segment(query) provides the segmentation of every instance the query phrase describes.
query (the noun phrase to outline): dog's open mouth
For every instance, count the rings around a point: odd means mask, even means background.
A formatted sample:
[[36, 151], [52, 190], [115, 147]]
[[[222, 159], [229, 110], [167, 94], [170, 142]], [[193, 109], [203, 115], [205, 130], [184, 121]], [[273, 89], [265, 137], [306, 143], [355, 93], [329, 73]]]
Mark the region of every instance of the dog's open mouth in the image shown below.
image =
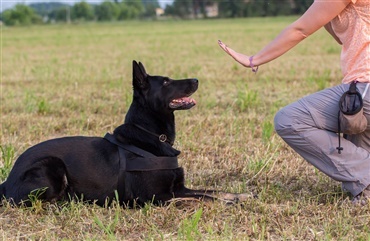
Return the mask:
[[169, 104], [169, 107], [172, 109], [177, 109], [175, 110], [184, 109], [189, 109], [195, 105], [196, 105], [196, 101], [193, 99], [189, 97], [182, 97], [184, 98], [180, 98], [172, 100]]

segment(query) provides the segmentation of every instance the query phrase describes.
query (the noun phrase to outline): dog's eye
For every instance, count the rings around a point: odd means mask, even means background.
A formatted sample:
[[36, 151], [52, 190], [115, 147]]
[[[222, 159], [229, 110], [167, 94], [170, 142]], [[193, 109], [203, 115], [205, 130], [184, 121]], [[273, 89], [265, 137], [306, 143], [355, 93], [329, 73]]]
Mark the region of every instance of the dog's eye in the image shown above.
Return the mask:
[[166, 86], [170, 84], [171, 80], [168, 78], [164, 78], [163, 85]]

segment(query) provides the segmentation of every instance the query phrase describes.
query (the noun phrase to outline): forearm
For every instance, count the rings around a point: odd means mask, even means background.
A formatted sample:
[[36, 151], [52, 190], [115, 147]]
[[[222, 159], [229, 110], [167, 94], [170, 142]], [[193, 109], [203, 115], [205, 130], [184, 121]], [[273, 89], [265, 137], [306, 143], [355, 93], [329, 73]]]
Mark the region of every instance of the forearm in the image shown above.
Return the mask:
[[260, 51], [254, 55], [253, 60], [253, 64], [257, 66], [267, 63], [277, 58], [287, 52], [307, 37], [307, 34], [293, 24], [289, 26], [280, 33], [276, 38]]
[[[320, 0], [321, 1], [315, 1], [307, 11], [297, 20], [282, 31], [273, 41], [260, 51], [253, 56], [253, 65], [258, 66], [267, 63], [279, 57], [295, 46], [304, 39], [312, 34], [324, 26], [330, 24], [330, 21], [340, 13], [348, 4], [350, 0], [339, 0], [334, 4], [328, 0], [324, 1]], [[336, 40], [340, 42], [330, 25], [329, 33], [331, 33]]]
[[221, 41], [219, 39], [219, 45], [222, 49], [243, 66], [250, 67], [256, 72], [258, 66], [269, 62], [284, 54], [303, 40], [328, 23], [342, 11], [344, 10], [351, 0], [336, 0], [335, 4], [330, 0], [316, 0], [311, 6], [300, 18], [286, 28], [271, 42], [263, 49], [252, 56], [243, 54], [236, 51], [229, 47]]

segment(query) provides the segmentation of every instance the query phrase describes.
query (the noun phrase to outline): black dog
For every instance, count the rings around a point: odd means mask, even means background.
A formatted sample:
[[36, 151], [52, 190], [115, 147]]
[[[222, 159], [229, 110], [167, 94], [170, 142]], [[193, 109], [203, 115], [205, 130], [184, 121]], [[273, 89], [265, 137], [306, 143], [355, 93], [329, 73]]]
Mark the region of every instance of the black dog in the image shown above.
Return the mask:
[[188, 97], [198, 89], [198, 79], [173, 80], [167, 77], [148, 75], [142, 64], [133, 61], [133, 100], [125, 119], [125, 123], [115, 129], [113, 134], [107, 134], [104, 138], [98, 137], [67, 137], [49, 140], [29, 148], [18, 158], [6, 181], [0, 185], [0, 198], [4, 198], [17, 205], [22, 203], [30, 206], [29, 198], [31, 194], [42, 200], [51, 201], [77, 199], [95, 202], [102, 207], [117, 198], [122, 205], [142, 205], [146, 202], [152, 202], [158, 204], [164, 203], [172, 198], [192, 197], [199, 199], [214, 199], [219, 198], [226, 201], [235, 202], [248, 196], [241, 194], [220, 193], [212, 191], [191, 190], [184, 186], [184, 169], [178, 166], [177, 157], [181, 152], [172, 147], [175, 139], [175, 125], [174, 110], [187, 110], [195, 105], [195, 101]]

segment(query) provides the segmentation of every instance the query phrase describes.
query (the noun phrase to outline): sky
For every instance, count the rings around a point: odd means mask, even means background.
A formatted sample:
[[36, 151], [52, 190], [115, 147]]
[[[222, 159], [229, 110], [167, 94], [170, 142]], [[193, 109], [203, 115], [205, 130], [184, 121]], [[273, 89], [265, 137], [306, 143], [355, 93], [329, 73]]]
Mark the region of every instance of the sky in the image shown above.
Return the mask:
[[[15, 5], [19, 3], [26, 4], [44, 2], [57, 2], [68, 3], [72, 5], [77, 2], [81, 2], [83, 0], [0, 0], [0, 12], [9, 8], [11, 8]], [[168, 4], [172, 3], [173, 0], [158, 0], [159, 4], [163, 7], [165, 7], [166, 4]], [[85, 0], [86, 2], [91, 3], [97, 3], [97, 4], [102, 2], [105, 0]]]

